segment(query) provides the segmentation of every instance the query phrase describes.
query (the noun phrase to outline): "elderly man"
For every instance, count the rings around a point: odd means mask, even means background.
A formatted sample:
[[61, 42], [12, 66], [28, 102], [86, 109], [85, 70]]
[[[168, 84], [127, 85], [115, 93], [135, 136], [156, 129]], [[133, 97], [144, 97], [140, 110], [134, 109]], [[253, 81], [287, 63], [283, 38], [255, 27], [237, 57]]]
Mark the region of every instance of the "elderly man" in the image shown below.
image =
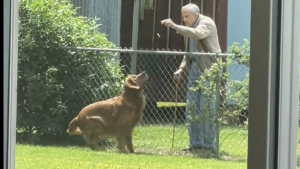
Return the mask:
[[[186, 120], [188, 124], [189, 142], [189, 148], [184, 150], [186, 151], [206, 149], [211, 149], [215, 148], [214, 139], [215, 132], [215, 128], [211, 122], [215, 117], [215, 113], [211, 112], [212, 116], [203, 120], [204, 115], [204, 107], [203, 105], [207, 103], [207, 100], [204, 96], [201, 90], [191, 91], [190, 88], [196, 85], [196, 81], [199, 80], [201, 74], [205, 69], [209, 69], [214, 62], [216, 61], [215, 57], [209, 56], [191, 56], [184, 56], [179, 68], [174, 74], [174, 78], [178, 80], [182, 78], [182, 74], [189, 69], [188, 82], [187, 105], [192, 102], [195, 107], [194, 112], [202, 120], [200, 122], [187, 117], [192, 112], [190, 107], [187, 106], [186, 111]], [[175, 24], [171, 19], [166, 19], [161, 21], [161, 25], [162, 24], [175, 30], [180, 34], [184, 36], [185, 46], [185, 50], [191, 52], [196, 52], [194, 51], [203, 52], [217, 53], [221, 52], [218, 37], [216, 25], [212, 19], [208, 17], [201, 14], [198, 6], [194, 4], [190, 3], [182, 7], [181, 12], [185, 26]]]

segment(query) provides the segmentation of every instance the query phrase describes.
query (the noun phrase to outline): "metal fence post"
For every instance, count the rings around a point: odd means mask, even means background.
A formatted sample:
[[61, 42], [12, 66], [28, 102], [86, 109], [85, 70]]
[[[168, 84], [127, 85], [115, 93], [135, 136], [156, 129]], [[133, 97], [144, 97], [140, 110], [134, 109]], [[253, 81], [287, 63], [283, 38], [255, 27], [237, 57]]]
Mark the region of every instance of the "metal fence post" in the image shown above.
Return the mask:
[[[135, 0], [134, 3], [133, 18], [132, 35], [132, 48], [133, 50], [137, 50], [138, 33], [139, 25], [139, 12], [140, 4], [140, 0]], [[132, 53], [131, 56], [131, 74], [136, 74], [137, 57], [137, 53]]]
[[[218, 71], [216, 75], [216, 136], [215, 137], [216, 141], [216, 145], [215, 156], [218, 160], [220, 157], [220, 146], [219, 139], [220, 131], [219, 126], [220, 110], [220, 86], [221, 80], [220, 76], [221, 70], [220, 72], [220, 67], [218, 64]], [[219, 58], [217, 58], [217, 63], [219, 60]], [[215, 57], [218, 57], [218, 53], [217, 56]]]

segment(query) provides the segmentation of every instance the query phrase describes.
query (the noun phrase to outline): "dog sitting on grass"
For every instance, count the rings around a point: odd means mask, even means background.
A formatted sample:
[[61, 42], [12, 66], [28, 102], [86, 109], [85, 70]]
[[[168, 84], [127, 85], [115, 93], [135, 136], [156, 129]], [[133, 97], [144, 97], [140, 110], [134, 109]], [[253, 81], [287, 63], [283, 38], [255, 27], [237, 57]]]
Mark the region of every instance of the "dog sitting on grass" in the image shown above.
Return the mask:
[[115, 137], [117, 144], [117, 148], [122, 152], [126, 152], [125, 146], [132, 154], [134, 151], [132, 137], [133, 131], [136, 125], [140, 122], [144, 108], [146, 103], [145, 96], [143, 93], [144, 87], [148, 80], [148, 75], [144, 72], [137, 75], [131, 75], [126, 78], [123, 91], [121, 95], [110, 99], [93, 103], [83, 108], [75, 118], [69, 123], [69, 127], [67, 131], [70, 135], [78, 135], [83, 134], [84, 138], [88, 141], [90, 148], [94, 150], [98, 150], [101, 137], [106, 136], [111, 136]]

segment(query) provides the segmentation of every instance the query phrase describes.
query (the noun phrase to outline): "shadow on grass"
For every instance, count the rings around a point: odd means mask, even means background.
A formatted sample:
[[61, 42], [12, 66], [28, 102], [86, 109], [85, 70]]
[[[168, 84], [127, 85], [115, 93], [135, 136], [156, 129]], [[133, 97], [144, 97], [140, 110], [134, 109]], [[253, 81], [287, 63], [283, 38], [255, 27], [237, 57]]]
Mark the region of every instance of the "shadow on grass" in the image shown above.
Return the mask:
[[[178, 151], [166, 150], [158, 150], [140, 149], [136, 149], [136, 152], [130, 155], [140, 155], [159, 156], [174, 156], [189, 157], [205, 159], [214, 159], [224, 161], [231, 161], [242, 162], [246, 162], [246, 160], [245, 158], [241, 158], [230, 156], [228, 153], [224, 152], [220, 152], [219, 158], [217, 158], [215, 152], [210, 150], [201, 150], [189, 152], [177, 150]], [[129, 154], [131, 153], [127, 153], [125, 154]]]
[[[53, 135], [40, 135], [38, 136], [33, 134], [25, 133], [17, 133], [17, 143], [23, 145], [44, 146], [67, 147], [75, 146], [76, 147], [85, 147], [89, 148], [87, 142], [83, 137], [82, 135], [71, 136], [67, 134]], [[104, 149], [108, 147], [112, 147], [115, 146], [115, 141], [107, 137], [104, 137], [99, 144], [101, 148], [104, 147]]]

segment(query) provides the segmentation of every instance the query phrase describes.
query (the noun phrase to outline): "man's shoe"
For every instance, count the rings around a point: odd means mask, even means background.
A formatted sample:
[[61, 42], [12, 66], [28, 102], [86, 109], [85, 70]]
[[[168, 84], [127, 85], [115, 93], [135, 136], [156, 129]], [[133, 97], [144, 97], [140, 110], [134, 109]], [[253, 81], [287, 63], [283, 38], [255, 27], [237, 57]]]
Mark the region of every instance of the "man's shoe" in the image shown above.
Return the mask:
[[214, 151], [214, 149], [212, 148], [207, 148], [200, 146], [196, 146], [198, 147], [192, 147], [185, 149], [182, 150], [186, 152], [191, 151], [197, 151], [201, 150]]
[[182, 150], [186, 152], [189, 151], [195, 151], [205, 149], [203, 147], [199, 146], [195, 147], [190, 147], [186, 149], [184, 149]]

